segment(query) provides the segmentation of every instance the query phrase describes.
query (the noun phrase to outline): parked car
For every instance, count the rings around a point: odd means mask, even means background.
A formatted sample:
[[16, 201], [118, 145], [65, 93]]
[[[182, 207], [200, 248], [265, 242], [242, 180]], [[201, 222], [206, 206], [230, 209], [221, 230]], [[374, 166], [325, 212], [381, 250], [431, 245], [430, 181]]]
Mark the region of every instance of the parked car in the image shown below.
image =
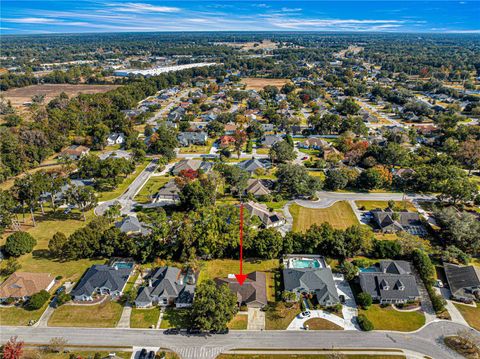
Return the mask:
[[197, 328], [190, 328], [187, 330], [187, 334], [192, 335], [197, 335], [202, 333], [201, 329]]
[[154, 359], [155, 357], [155, 353], [154, 351], [150, 351], [148, 354], [147, 359]]
[[212, 330], [211, 329], [210, 334], [227, 334], [229, 333], [229, 329], [227, 328], [219, 330]]
[[144, 347], [143, 350], [142, 348], [139, 355], [139, 359], [146, 359], [147, 353], [147, 351]]
[[311, 316], [311, 312], [307, 310], [308, 311], [305, 311], [299, 314], [299, 318], [309, 318]]
[[341, 302], [342, 304], [345, 303], [345, 296], [343, 295], [339, 295], [340, 304]]
[[65, 286], [62, 286], [58, 288], [55, 293], [57, 295], [65, 291], [66, 290]]
[[435, 285], [439, 288], [443, 288], [444, 286], [443, 282], [439, 279], [437, 279]]
[[169, 335], [176, 335], [180, 333], [180, 329], [176, 328], [170, 328], [166, 330], [165, 329], [164, 334]]
[[308, 156], [304, 156], [304, 158], [303, 156], [301, 160], [303, 160], [303, 161], [308, 159]]

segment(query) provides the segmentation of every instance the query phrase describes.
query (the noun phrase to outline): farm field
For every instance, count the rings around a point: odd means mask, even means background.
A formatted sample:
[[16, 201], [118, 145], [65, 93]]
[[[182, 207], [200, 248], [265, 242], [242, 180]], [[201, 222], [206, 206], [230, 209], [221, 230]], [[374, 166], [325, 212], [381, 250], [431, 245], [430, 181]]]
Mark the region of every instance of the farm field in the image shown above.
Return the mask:
[[288, 79], [282, 79], [260, 78], [242, 78], [242, 83], [246, 84], [246, 89], [249, 90], [257, 90], [257, 91], [261, 90], [266, 86], [274, 86], [280, 89], [283, 85], [289, 81]]
[[340, 229], [344, 229], [359, 223], [349, 203], [344, 201], [340, 201], [327, 208], [308, 208], [295, 204], [291, 205], [289, 209], [293, 219], [293, 231], [304, 232], [314, 224], [320, 225], [325, 222], [330, 223], [335, 228]]

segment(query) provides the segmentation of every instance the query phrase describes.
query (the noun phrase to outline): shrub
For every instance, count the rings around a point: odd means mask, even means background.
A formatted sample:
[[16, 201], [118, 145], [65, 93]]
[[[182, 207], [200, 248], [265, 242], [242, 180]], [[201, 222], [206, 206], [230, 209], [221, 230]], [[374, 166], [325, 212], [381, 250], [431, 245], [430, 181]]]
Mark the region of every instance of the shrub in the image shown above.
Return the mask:
[[361, 329], [365, 331], [370, 331], [374, 329], [374, 325], [373, 324], [365, 315], [361, 314], [356, 318]]
[[70, 294], [69, 294], [64, 291], [57, 295], [57, 300], [56, 302], [58, 306], [60, 306], [71, 300], [71, 298]]
[[360, 292], [362, 293], [359, 293], [356, 299], [358, 305], [359, 305], [364, 309], [368, 309], [372, 304], [372, 298], [370, 294], [365, 292]]
[[31, 310], [36, 310], [42, 308], [42, 307], [50, 298], [50, 294], [45, 290], [43, 290], [39, 292], [32, 295], [29, 300], [27, 304], [27, 308]]
[[37, 243], [35, 239], [28, 233], [19, 231], [14, 233], [7, 237], [6, 243], [4, 247], [4, 252], [10, 256], [17, 257], [31, 252]]

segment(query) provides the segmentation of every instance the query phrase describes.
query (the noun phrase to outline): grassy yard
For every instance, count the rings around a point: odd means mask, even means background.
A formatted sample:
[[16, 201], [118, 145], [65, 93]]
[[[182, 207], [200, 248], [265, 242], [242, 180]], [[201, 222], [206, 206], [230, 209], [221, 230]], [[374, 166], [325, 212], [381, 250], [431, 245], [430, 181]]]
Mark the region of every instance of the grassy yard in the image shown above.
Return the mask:
[[124, 193], [138, 175], [146, 168], [150, 161], [145, 161], [138, 165], [133, 173], [127, 176], [119, 186], [115, 190], [107, 192], [100, 192], [98, 198], [99, 202], [106, 201], [114, 199]]
[[10, 307], [6, 308], [4, 307], [0, 308], [0, 325], [19, 325], [24, 326], [28, 325], [31, 320], [38, 321], [38, 320], [46, 309], [49, 303], [48, 302], [41, 308], [33, 311], [25, 309], [21, 307]]
[[357, 219], [351, 207], [348, 202], [343, 201], [338, 202], [327, 208], [319, 208], [321, 209], [303, 207], [296, 204], [290, 205], [290, 212], [293, 218], [293, 231], [304, 232], [314, 224], [320, 225], [324, 222], [330, 223], [334, 228], [341, 229], [347, 228], [358, 223]]
[[455, 303], [456, 308], [458, 309], [464, 318], [470, 326], [480, 331], [480, 306], [477, 304], [476, 308], [469, 306]]
[[137, 308], [133, 308], [130, 319], [130, 328], [149, 328], [153, 325], [154, 326], [157, 324], [160, 313], [160, 307], [153, 307], [155, 308], [141, 309]]
[[[388, 201], [355, 201], [355, 202], [359, 209], [363, 207], [368, 211], [378, 208], [382, 209], [384, 210], [388, 208]], [[395, 203], [395, 207], [399, 207], [398, 208], [403, 210], [405, 209], [409, 211], [416, 212], [416, 209], [413, 204], [409, 201], [394, 201]]]
[[133, 275], [130, 276], [126, 284], [124, 289], [124, 293], [128, 293], [133, 287], [140, 273], [137, 271], [133, 272]]
[[177, 328], [188, 328], [190, 325], [190, 309], [179, 309], [167, 308], [164, 313], [160, 326], [161, 329], [172, 328], [172, 327]]
[[[291, 353], [293, 354], [221, 354], [215, 359], [296, 359], [300, 358], [307, 359], [325, 359], [332, 358], [332, 356], [327, 354], [297, 354]], [[406, 357], [402, 355], [371, 355], [353, 354], [351, 355], [341, 355], [342, 359], [344, 357], [348, 359], [405, 359]]]
[[[217, 260], [205, 261], [201, 263], [201, 267], [199, 279], [199, 283], [206, 279], [213, 279], [217, 277], [225, 277], [229, 274], [234, 274], [239, 272], [239, 260], [224, 259], [222, 260]], [[245, 259], [243, 265], [243, 272], [248, 274], [253, 271], [261, 271], [266, 272], [267, 278], [267, 297], [269, 301], [274, 301], [276, 289], [275, 286], [275, 273], [279, 266], [279, 261], [275, 259], [271, 260], [253, 260]]]
[[180, 147], [180, 149], [179, 153], [182, 154], [207, 154], [209, 153], [214, 141], [213, 139], [208, 139], [206, 144], [204, 145], [191, 145], [187, 147]]
[[419, 311], [409, 312], [401, 312], [396, 310], [391, 307], [381, 308], [380, 305], [374, 304], [367, 310], [359, 309], [359, 314], [364, 314], [373, 323], [375, 330], [390, 330], [407, 332], [416, 330], [425, 324], [425, 317], [423, 313]]
[[170, 181], [174, 177], [152, 176], [143, 187], [138, 194], [134, 198], [137, 202], [142, 203], [150, 203], [153, 197], [166, 183]]
[[242, 314], [237, 314], [228, 325], [227, 325], [229, 329], [236, 330], [245, 330], [247, 329], [248, 321], [248, 315]]
[[266, 330], [285, 330], [299, 312], [300, 314], [300, 308], [298, 303], [294, 303], [293, 302], [291, 306], [287, 306], [284, 302], [277, 302], [269, 307], [266, 312]]
[[82, 327], [100, 327], [104, 328], [111, 327], [115, 327], [119, 320], [123, 309], [123, 306], [119, 303], [108, 300], [98, 305], [64, 305], [56, 309], [53, 314], [48, 323], [49, 326]]
[[[22, 358], [30, 358], [53, 359], [69, 359], [72, 354], [74, 354], [76, 358], [82, 358], [89, 359], [94, 358], [95, 354], [98, 353], [101, 355], [101, 358], [108, 358], [110, 352], [106, 351], [97, 351], [75, 350], [67, 350], [62, 353], [55, 353], [37, 350], [30, 348], [24, 350]], [[131, 352], [123, 352], [115, 351], [116, 356], [125, 359], [130, 359], [132, 354]]]
[[269, 148], [265, 148], [261, 147], [263, 148], [257, 148], [256, 151], [257, 154], [263, 154], [261, 155], [265, 154], [265, 155], [269, 154], [270, 149]]
[[307, 320], [304, 324], [304, 325], [308, 325], [310, 331], [311, 330], [343, 330], [343, 328], [325, 319], [321, 318], [314, 318]]
[[284, 201], [274, 202], [276, 201], [267, 202], [263, 203], [269, 208], [271, 208], [275, 210], [279, 210], [283, 209], [283, 208], [288, 201], [289, 200], [282, 200]]
[[308, 171], [308, 174], [313, 177], [317, 177], [323, 181], [324, 179], [325, 181], [325, 173], [322, 171]]

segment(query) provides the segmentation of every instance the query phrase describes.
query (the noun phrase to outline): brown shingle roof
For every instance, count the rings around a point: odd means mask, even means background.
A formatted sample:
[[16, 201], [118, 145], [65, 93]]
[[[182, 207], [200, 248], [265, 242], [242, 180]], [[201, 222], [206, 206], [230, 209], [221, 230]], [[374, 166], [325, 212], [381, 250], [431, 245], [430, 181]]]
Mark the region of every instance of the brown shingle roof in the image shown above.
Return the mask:
[[243, 285], [239, 284], [236, 278], [216, 278], [215, 281], [218, 285], [226, 284], [229, 288], [237, 297], [238, 303], [241, 304], [245, 303], [247, 305], [252, 304], [256, 306], [263, 306], [267, 305], [266, 282], [266, 277], [265, 273], [256, 271], [249, 273]]
[[7, 298], [11, 297], [16, 298], [28, 297], [43, 290], [48, 288], [55, 279], [50, 274], [46, 273], [17, 272], [12, 275], [0, 285], [0, 298]]

